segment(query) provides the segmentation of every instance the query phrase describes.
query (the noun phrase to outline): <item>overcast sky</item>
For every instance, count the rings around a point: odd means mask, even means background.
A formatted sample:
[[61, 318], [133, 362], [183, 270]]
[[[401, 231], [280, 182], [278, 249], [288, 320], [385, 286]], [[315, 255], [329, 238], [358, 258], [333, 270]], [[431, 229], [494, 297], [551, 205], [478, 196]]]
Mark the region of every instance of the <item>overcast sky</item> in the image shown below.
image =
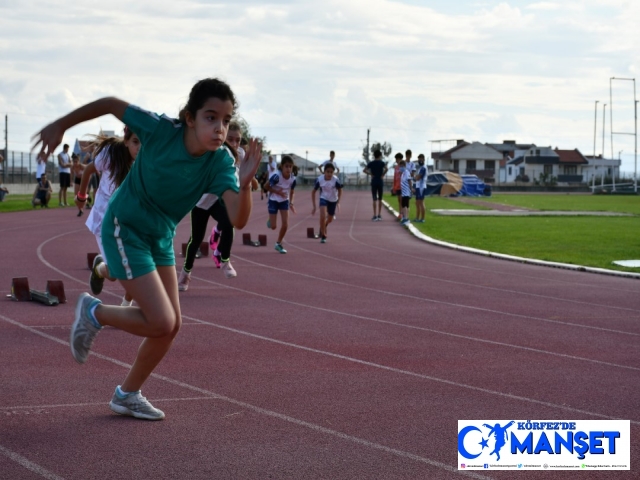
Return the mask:
[[[614, 131], [634, 133], [633, 81], [609, 80], [613, 77], [635, 78], [640, 70], [640, 3], [636, 0], [489, 1], [413, 0], [238, 1], [227, 3], [193, 0], [83, 1], [0, 0], [0, 113], [9, 115], [9, 150], [28, 151], [31, 135], [45, 124], [83, 104], [103, 96], [114, 95], [150, 110], [175, 116], [196, 80], [213, 75], [231, 84], [240, 102], [239, 114], [248, 121], [254, 134], [267, 137], [267, 147], [276, 153], [293, 152], [315, 161], [327, 159], [329, 150], [335, 150], [339, 165], [357, 164], [370, 127], [372, 141], [391, 142], [394, 152], [411, 148], [415, 154], [438, 149], [430, 140], [464, 139], [468, 141], [499, 142], [508, 139], [593, 153], [595, 100], [599, 100], [596, 130], [597, 154], [602, 152], [603, 104], [609, 102], [610, 83], [613, 87]], [[121, 132], [122, 125], [111, 116], [70, 129], [65, 138], [67, 143], [101, 128]], [[623, 171], [634, 171], [634, 136], [614, 134], [614, 157], [622, 150]], [[609, 104], [606, 109], [605, 155], [611, 157]]]

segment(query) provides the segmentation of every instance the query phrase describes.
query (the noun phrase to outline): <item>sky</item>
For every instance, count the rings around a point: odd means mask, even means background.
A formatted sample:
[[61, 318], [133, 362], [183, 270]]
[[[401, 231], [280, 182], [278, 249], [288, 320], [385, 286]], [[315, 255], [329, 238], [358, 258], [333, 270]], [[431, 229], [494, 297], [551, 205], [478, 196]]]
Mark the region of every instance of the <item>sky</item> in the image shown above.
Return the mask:
[[[325, 160], [333, 149], [339, 166], [357, 166], [370, 130], [370, 141], [389, 142], [395, 152], [411, 149], [415, 154], [447, 149], [455, 139], [498, 143], [504, 140], [578, 150], [587, 155], [603, 152], [607, 158], [620, 156], [624, 172], [634, 171], [634, 90], [635, 78], [640, 71], [640, 4], [637, 0], [489, 1], [413, 0], [237, 1], [228, 3], [196, 0], [83, 1], [0, 0], [0, 115], [8, 117], [8, 150], [29, 151], [32, 135], [51, 121], [86, 103], [105, 96], [114, 96], [152, 111], [176, 117], [194, 83], [204, 77], [219, 77], [230, 84], [239, 100], [238, 114], [248, 122], [254, 135], [266, 137], [266, 148], [275, 153], [292, 152], [316, 162]], [[66, 144], [103, 129], [122, 132], [122, 123], [108, 116], [73, 127], [64, 136]], [[611, 102], [613, 106], [613, 149], [611, 139]]]

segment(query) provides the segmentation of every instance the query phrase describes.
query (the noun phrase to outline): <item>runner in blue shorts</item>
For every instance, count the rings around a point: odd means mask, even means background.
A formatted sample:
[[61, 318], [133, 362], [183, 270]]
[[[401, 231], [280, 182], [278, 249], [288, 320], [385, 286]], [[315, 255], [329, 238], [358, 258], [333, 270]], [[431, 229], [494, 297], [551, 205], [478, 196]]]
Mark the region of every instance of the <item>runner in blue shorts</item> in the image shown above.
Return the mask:
[[284, 237], [288, 228], [289, 209], [296, 214], [293, 201], [296, 182], [296, 177], [293, 172], [294, 170], [294, 163], [291, 156], [285, 155], [282, 159], [276, 170], [265, 184], [265, 191], [268, 192], [268, 208], [269, 218], [267, 221], [267, 227], [273, 230], [277, 229], [277, 215], [280, 211], [281, 221], [281, 226], [275, 246], [275, 250], [282, 254], [286, 254], [287, 250], [282, 245]]
[[180, 328], [181, 318], [173, 244], [176, 226], [193, 208], [204, 193], [215, 194], [224, 200], [232, 225], [241, 229], [248, 220], [251, 210], [251, 182], [259, 165], [262, 145], [252, 139], [245, 158], [236, 169], [232, 155], [223, 145], [236, 104], [235, 97], [229, 86], [220, 80], [208, 78], [197, 82], [191, 90], [187, 104], [177, 119], [156, 115], [113, 97], [104, 98], [81, 107], [47, 126], [35, 136], [34, 149], [41, 144], [41, 152], [49, 154], [59, 145], [66, 130], [78, 124], [110, 113], [124, 122], [141, 140], [142, 146], [128, 175], [112, 196], [102, 225], [102, 241], [111, 275], [119, 280], [138, 305], [133, 307], [103, 305], [100, 300], [84, 293], [79, 296], [70, 336], [71, 352], [78, 363], [86, 362], [93, 341], [105, 324], [144, 338], [132, 367], [122, 384], [117, 386], [109, 406], [116, 413], [151, 420], [161, 420], [165, 415], [141, 395], [140, 388], [168, 351]]
[[312, 191], [312, 201], [313, 205], [312, 212], [314, 216], [316, 209], [316, 191], [320, 190], [320, 231], [321, 243], [326, 243], [327, 239], [327, 227], [333, 221], [336, 209], [342, 194], [342, 185], [339, 180], [334, 174], [334, 169], [333, 164], [329, 163], [324, 167], [323, 174], [317, 178]]

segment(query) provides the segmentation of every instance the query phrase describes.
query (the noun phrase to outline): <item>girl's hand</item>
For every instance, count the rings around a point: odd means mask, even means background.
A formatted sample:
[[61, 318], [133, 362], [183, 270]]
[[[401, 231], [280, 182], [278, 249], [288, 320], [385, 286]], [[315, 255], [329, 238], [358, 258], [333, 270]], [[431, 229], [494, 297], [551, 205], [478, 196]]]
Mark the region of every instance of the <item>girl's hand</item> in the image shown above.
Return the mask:
[[247, 148], [244, 159], [240, 163], [238, 172], [239, 176], [240, 188], [249, 186], [254, 178], [260, 163], [262, 156], [262, 143], [256, 139], [251, 139]]
[[59, 120], [57, 120], [43, 128], [40, 132], [36, 133], [31, 139], [33, 143], [31, 151], [35, 150], [41, 143], [40, 153], [44, 155], [46, 158], [53, 153], [56, 148], [62, 143], [64, 132], [66, 130]]
[[295, 208], [293, 204], [290, 204], [290, 210], [293, 211], [291, 212], [295, 214], [297, 213]]
[[315, 203], [312, 210], [312, 213], [310, 214], [315, 215], [316, 209]]

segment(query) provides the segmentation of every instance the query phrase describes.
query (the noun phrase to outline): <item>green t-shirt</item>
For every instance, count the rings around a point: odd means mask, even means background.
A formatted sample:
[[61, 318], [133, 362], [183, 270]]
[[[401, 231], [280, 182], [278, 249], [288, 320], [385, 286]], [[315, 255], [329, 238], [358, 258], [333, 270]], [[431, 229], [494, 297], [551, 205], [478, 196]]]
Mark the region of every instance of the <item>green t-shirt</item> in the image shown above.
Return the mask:
[[224, 146], [213, 152], [208, 152], [199, 157], [193, 157], [187, 152], [183, 141], [184, 125], [177, 120], [145, 111], [134, 105], [129, 105], [122, 120], [139, 138], [142, 144], [136, 159], [127, 177], [111, 198], [109, 205], [110, 213], [117, 218], [120, 224], [129, 226], [142, 233], [165, 237], [174, 236], [176, 227], [185, 215], [190, 212], [204, 193], [211, 193], [221, 197], [226, 190], [239, 191], [239, 181], [234, 162], [229, 150]]

